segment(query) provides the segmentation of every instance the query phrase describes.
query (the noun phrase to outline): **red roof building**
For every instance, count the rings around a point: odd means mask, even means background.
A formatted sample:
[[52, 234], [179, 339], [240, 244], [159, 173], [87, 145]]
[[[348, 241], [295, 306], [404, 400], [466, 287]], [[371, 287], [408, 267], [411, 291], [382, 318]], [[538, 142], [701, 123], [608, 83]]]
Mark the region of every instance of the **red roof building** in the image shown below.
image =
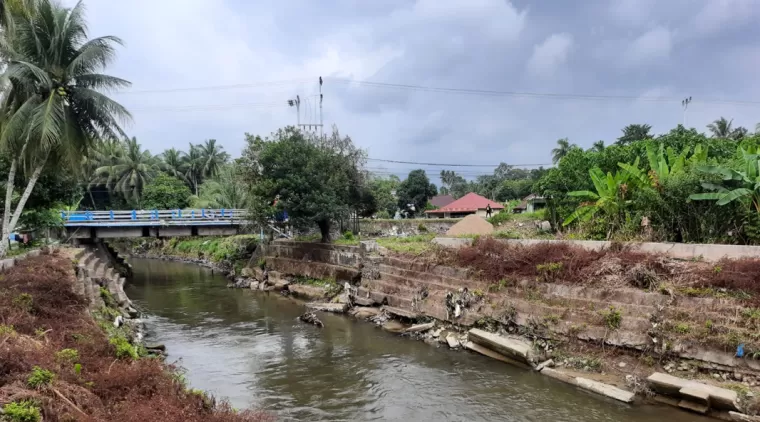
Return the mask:
[[434, 206], [437, 208], [441, 208], [446, 206], [455, 201], [455, 199], [450, 195], [440, 195], [430, 198], [429, 202]]
[[482, 217], [486, 217], [486, 210], [489, 204], [493, 215], [504, 209], [503, 205], [488, 199], [475, 193], [471, 192], [459, 199], [439, 209], [426, 211], [427, 216], [435, 218], [460, 218], [471, 214], [475, 214]]

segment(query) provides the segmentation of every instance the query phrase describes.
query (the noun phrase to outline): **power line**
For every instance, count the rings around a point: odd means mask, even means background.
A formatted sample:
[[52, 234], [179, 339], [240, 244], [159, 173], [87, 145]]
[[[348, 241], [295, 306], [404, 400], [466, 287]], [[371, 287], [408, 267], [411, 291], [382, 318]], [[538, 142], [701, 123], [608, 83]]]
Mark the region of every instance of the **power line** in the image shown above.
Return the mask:
[[115, 91], [114, 94], [125, 95], [164, 93], [172, 93], [198, 91], [212, 91], [219, 90], [242, 89], [257, 87], [283, 85], [307, 82], [312, 80], [312, 78], [303, 78], [299, 79], [285, 80], [243, 84], [221, 85], [211, 86], [189, 87], [144, 90], [122, 91]]
[[[373, 161], [385, 162], [392, 163], [403, 164], [420, 165], [431, 166], [454, 167], [487, 167], [496, 168], [501, 164], [457, 164], [435, 163], [416, 162], [406, 161], [390, 160], [384, 159], [368, 158], [368, 160]], [[554, 164], [506, 164], [513, 167], [524, 167], [547, 166], [551, 166]]]

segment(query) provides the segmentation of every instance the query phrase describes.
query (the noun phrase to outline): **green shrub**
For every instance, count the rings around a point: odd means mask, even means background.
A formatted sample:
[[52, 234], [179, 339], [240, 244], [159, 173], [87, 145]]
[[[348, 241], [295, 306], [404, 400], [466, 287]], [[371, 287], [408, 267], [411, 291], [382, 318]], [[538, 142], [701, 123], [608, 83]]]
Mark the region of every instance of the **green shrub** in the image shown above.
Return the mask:
[[121, 336], [115, 336], [110, 339], [109, 343], [115, 347], [115, 353], [116, 357], [120, 359], [124, 359], [129, 358], [135, 360], [139, 358], [139, 355], [136, 347], [129, 342], [125, 337]]
[[343, 233], [343, 239], [348, 241], [352, 241], [355, 240], [355, 237], [353, 232], [351, 231], [347, 231]]
[[543, 281], [548, 282], [554, 282], [557, 278], [563, 267], [562, 262], [549, 262], [551, 263], [537, 264], [536, 269]]
[[427, 226], [421, 223], [418, 226], [418, 231], [421, 233], [427, 233], [428, 231], [428, 230]]
[[26, 293], [22, 293], [17, 296], [13, 299], [13, 304], [20, 309], [27, 312], [31, 312], [33, 308], [33, 298], [30, 294]]
[[622, 321], [622, 315], [621, 310], [611, 305], [607, 310], [600, 311], [600, 315], [602, 316], [605, 323], [608, 328], [614, 330], [620, 328]]
[[519, 239], [520, 235], [514, 232], [508, 230], [504, 230], [502, 231], [497, 231], [493, 233], [493, 237], [499, 239]]
[[6, 404], [3, 408], [3, 412], [4, 414], [1, 420], [11, 422], [38, 422], [42, 420], [41, 412], [37, 404], [31, 400], [24, 400], [22, 401], [13, 402]]
[[17, 334], [13, 325], [10, 325], [0, 324], [0, 336], [4, 336], [15, 337]]
[[674, 328], [675, 331], [680, 334], [686, 334], [690, 332], [691, 331], [691, 327], [686, 323], [678, 323]]
[[261, 269], [264, 270], [266, 266], [266, 258], [264, 257], [260, 257], [257, 262], [257, 266]]
[[66, 348], [56, 352], [56, 361], [63, 362], [74, 363], [79, 360], [79, 355], [78, 350], [74, 349]]
[[55, 374], [49, 370], [43, 369], [38, 366], [34, 366], [32, 371], [30, 375], [27, 380], [28, 386], [32, 388], [37, 388], [51, 384], [55, 377]]
[[486, 220], [490, 223], [495, 226], [498, 226], [512, 219], [512, 214], [509, 213], [505, 211], [503, 211], [496, 214]]
[[118, 304], [111, 293], [110, 292], [106, 287], [100, 287], [99, 292], [100, 290], [100, 295], [104, 302], [106, 307], [111, 308], [117, 308]]

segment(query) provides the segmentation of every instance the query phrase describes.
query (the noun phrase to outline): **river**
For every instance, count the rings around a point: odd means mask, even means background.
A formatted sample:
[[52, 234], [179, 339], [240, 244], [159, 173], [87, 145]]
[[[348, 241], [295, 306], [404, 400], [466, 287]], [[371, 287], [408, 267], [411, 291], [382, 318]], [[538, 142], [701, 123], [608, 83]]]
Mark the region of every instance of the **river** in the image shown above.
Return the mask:
[[240, 408], [254, 407], [269, 410], [284, 420], [323, 421], [503, 421], [526, 422], [551, 421], [680, 422], [706, 420], [669, 407], [629, 406], [588, 393], [552, 379], [471, 353], [438, 348], [383, 331], [372, 324], [337, 315], [320, 316], [326, 326], [322, 330], [295, 320], [305, 310], [301, 304], [277, 294], [226, 288], [227, 279], [197, 265], [133, 258], [134, 278], [127, 284], [126, 293], [145, 313], [149, 341], [164, 343], [168, 349], [168, 362], [176, 361], [187, 370], [186, 377], [193, 388], [206, 390]]

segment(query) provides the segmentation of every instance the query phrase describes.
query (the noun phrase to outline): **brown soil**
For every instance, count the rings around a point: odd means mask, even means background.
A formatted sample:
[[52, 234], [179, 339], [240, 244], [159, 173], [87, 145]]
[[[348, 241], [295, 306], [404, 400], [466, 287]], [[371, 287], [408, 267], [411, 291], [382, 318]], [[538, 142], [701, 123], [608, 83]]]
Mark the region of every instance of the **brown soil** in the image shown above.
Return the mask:
[[[188, 390], [176, 375], [176, 368], [155, 359], [116, 359], [114, 348], [87, 311], [86, 300], [73, 292], [74, 274], [71, 259], [55, 252], [48, 255], [27, 259], [0, 275], [0, 406], [15, 401], [31, 399], [41, 407], [44, 421], [132, 421], [136, 422], [159, 421], [259, 421], [272, 420], [271, 416], [260, 412], [236, 412], [227, 404]], [[53, 383], [36, 388], [29, 387], [27, 381], [35, 365], [55, 373]], [[61, 349], [76, 349], [78, 356], [75, 363], [55, 356]], [[74, 363], [81, 365], [81, 370], [75, 369]]]
[[472, 235], [488, 235], [494, 232], [493, 225], [484, 219], [473, 214], [467, 216], [450, 228], [446, 233], [447, 236]]

